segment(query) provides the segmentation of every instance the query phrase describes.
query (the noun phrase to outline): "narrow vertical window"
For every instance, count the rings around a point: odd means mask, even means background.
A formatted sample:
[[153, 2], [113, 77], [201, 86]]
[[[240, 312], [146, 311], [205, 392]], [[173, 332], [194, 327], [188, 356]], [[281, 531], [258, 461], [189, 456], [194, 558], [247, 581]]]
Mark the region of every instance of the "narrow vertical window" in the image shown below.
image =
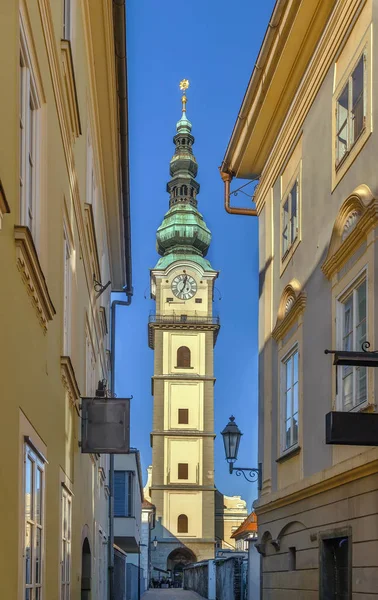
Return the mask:
[[298, 350], [296, 349], [283, 362], [283, 445], [283, 451], [295, 446], [298, 442], [298, 391], [299, 384], [298, 379]]
[[281, 218], [282, 234], [282, 258], [285, 258], [288, 251], [297, 238], [298, 234], [298, 190], [299, 184], [297, 179], [291, 188], [282, 205], [282, 214]]
[[72, 496], [68, 490], [62, 485], [61, 511], [62, 509], [61, 540], [61, 600], [70, 600], [71, 566], [71, 538], [72, 516]]
[[178, 466], [178, 479], [182, 479], [187, 480], [188, 478], [188, 463], [179, 463]]
[[178, 518], [177, 529], [178, 533], [188, 533], [188, 519], [187, 515], [183, 514], [182, 514], [178, 516]]
[[43, 570], [42, 565], [42, 561], [44, 542], [44, 527], [43, 529], [44, 507], [43, 503], [44, 497], [44, 463], [34, 450], [27, 444], [25, 444], [24, 465], [24, 511], [25, 525], [24, 548], [24, 578], [25, 600], [42, 600], [42, 589], [43, 585], [42, 574]]
[[96, 388], [96, 361], [93, 348], [92, 342], [90, 337], [90, 333], [88, 328], [86, 328], [86, 362], [85, 366], [86, 370], [86, 395], [91, 396], [95, 394]]
[[[20, 132], [19, 138], [20, 142], [19, 152], [20, 174], [20, 223], [28, 227], [36, 244], [38, 219], [37, 208], [39, 161], [39, 102], [28, 50], [25, 38], [21, 35], [20, 68], [20, 92], [19, 96], [20, 108], [19, 114]], [[21, 26], [21, 34], [24, 32]]]
[[116, 517], [130, 517], [134, 516], [133, 496], [134, 482], [134, 473], [131, 471], [115, 471], [114, 482], [114, 513]]
[[[367, 323], [367, 305], [366, 301], [367, 291], [367, 283], [365, 279], [357, 284], [355, 288], [348, 292], [340, 302], [339, 321], [339, 330], [342, 338], [339, 342], [343, 350], [350, 351], [362, 351], [362, 344], [366, 341]], [[338, 382], [340, 387], [341, 397], [341, 406], [342, 410], [349, 411], [367, 401], [367, 369], [363, 366], [343, 366], [339, 368], [339, 373]]]
[[178, 348], [177, 353], [177, 367], [184, 368], [190, 368], [191, 366], [191, 353], [189, 348], [185, 346], [182, 346]]
[[64, 289], [63, 322], [63, 354], [66, 356], [70, 355], [71, 345], [71, 312], [72, 308], [71, 295], [72, 282], [71, 261], [71, 248], [66, 231], [64, 231]]
[[366, 122], [366, 77], [365, 73], [366, 57], [365, 52], [359, 59], [355, 67], [342, 90], [336, 102], [336, 167], [348, 153], [355, 143], [364, 129]]
[[189, 409], [178, 409], [178, 424], [188, 424], [189, 422]]

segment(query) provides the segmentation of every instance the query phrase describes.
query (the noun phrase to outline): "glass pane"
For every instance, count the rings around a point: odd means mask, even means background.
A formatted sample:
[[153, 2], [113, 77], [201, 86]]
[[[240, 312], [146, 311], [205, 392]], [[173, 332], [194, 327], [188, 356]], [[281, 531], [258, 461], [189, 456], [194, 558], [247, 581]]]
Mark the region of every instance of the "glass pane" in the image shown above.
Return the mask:
[[337, 104], [337, 154], [336, 158], [338, 163], [342, 159], [347, 150], [348, 138], [348, 83], [344, 88], [341, 94], [338, 99]]
[[289, 246], [289, 238], [288, 240], [289, 232], [289, 202], [287, 199], [283, 206], [282, 221], [282, 252], [284, 255]]
[[298, 382], [298, 352], [294, 352], [296, 353], [293, 355], [294, 368], [294, 372], [293, 379], [294, 383]]
[[352, 143], [357, 139], [364, 127], [364, 57], [362, 56], [357, 65], [352, 75], [352, 118], [353, 120]]
[[292, 364], [293, 360], [291, 356], [286, 363], [286, 388], [288, 391], [291, 387], [292, 383]]
[[286, 420], [288, 420], [291, 418], [292, 412], [292, 405], [291, 407], [292, 401], [291, 397], [291, 393], [289, 390], [286, 395], [286, 410], [285, 412], [286, 416]]
[[357, 367], [356, 370], [356, 382], [357, 388], [356, 392], [357, 400], [356, 404], [359, 404], [367, 400], [367, 372], [366, 367]]
[[42, 520], [42, 478], [43, 476], [41, 470], [37, 467], [36, 474], [36, 521], [39, 525], [40, 524]]
[[25, 591], [25, 600], [31, 600], [32, 598], [31, 593], [32, 595], [32, 590], [30, 588], [26, 588]]
[[356, 350], [359, 351], [361, 350], [362, 344], [366, 339], [366, 280], [357, 288], [357, 320], [356, 343]]
[[36, 533], [36, 545], [35, 566], [35, 582], [37, 583], [41, 583], [41, 557], [42, 553], [41, 549], [42, 537], [42, 530], [39, 528], [37, 528]]
[[32, 584], [32, 525], [27, 522], [25, 529], [25, 584]]
[[30, 457], [26, 455], [25, 472], [25, 517], [27, 520], [33, 518], [33, 468], [34, 464]]
[[349, 410], [352, 408], [353, 404], [353, 372], [350, 372], [343, 380], [343, 402], [344, 408], [345, 410]]
[[286, 448], [290, 447], [291, 443], [291, 430], [290, 423], [291, 425], [291, 420], [287, 420], [289, 421], [286, 421], [285, 428], [286, 436], [285, 434], [286, 443], [285, 448]]
[[294, 414], [293, 419], [293, 437], [292, 444], [294, 444], [298, 443], [298, 414]]
[[71, 511], [72, 505], [71, 501], [67, 499], [67, 539], [70, 540], [71, 538]]
[[296, 181], [290, 193], [291, 199], [291, 243], [296, 239], [297, 235], [297, 190], [298, 186]]
[[293, 388], [293, 412], [294, 414], [298, 412], [298, 383], [296, 383]]
[[35, 594], [35, 600], [41, 600], [42, 598], [42, 591], [40, 587], [38, 587], [37, 589], [36, 587]]

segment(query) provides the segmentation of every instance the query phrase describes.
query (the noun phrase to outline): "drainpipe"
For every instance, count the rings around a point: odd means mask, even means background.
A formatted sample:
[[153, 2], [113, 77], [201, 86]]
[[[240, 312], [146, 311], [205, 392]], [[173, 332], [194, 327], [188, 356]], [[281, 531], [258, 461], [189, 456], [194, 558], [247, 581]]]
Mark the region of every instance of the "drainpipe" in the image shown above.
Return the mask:
[[[110, 454], [109, 475], [109, 532], [108, 555], [109, 581], [109, 600], [115, 600], [114, 569], [114, 454]], [[131, 303], [131, 296], [127, 296], [129, 298], [125, 301], [116, 300], [112, 302], [111, 307], [111, 391], [113, 395], [115, 392], [115, 351], [116, 309], [117, 306], [129, 306]]]
[[[116, 306], [130, 306], [133, 294], [132, 277], [131, 243], [130, 194], [128, 133], [127, 76], [126, 38], [126, 11], [125, 0], [113, 0], [113, 29], [115, 53], [115, 63], [117, 84], [118, 108], [120, 163], [123, 223], [123, 230], [125, 241], [125, 256], [126, 286], [122, 291], [126, 293], [127, 301], [113, 301], [111, 305], [111, 393], [115, 394], [115, 340]], [[109, 530], [108, 553], [108, 571], [109, 575], [108, 596], [109, 600], [115, 600], [114, 569], [114, 455], [110, 453], [109, 478]]]
[[253, 216], [257, 217], [257, 210], [253, 209], [234, 207], [230, 207], [230, 184], [232, 180], [233, 175], [227, 172], [220, 170], [220, 174], [222, 179], [224, 183], [224, 206], [227, 213], [232, 214], [238, 215]]

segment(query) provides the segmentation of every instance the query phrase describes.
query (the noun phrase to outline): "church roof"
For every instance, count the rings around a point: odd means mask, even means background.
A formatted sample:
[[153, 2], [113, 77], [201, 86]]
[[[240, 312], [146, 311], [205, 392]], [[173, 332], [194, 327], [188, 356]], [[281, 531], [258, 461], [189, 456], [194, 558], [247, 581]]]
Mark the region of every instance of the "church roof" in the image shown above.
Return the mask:
[[175, 151], [170, 163], [170, 171], [171, 179], [167, 184], [167, 190], [170, 195], [169, 209], [157, 231], [156, 237], [157, 243], [157, 250], [162, 257], [156, 265], [156, 269], [166, 269], [169, 265], [178, 260], [191, 260], [198, 263], [206, 271], [213, 270], [208, 260], [204, 259], [210, 246], [211, 238], [211, 233], [197, 207], [197, 197], [200, 187], [196, 179], [198, 166], [192, 148], [195, 140], [191, 133], [192, 126], [186, 114], [186, 107], [187, 99], [185, 93], [189, 85], [188, 80], [184, 80], [179, 84], [183, 92], [182, 101], [182, 115], [176, 126], [177, 133], [174, 137]]

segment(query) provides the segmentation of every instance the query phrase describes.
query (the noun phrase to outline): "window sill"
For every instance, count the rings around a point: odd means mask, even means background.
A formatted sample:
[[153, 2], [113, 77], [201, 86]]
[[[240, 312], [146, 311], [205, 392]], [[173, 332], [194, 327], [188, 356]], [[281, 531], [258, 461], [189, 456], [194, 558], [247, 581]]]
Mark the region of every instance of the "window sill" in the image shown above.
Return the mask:
[[188, 367], [176, 366], [173, 368], [183, 370], [192, 370], [195, 368], [193, 367]]
[[291, 448], [290, 448], [281, 454], [281, 456], [276, 459], [276, 463], [282, 463], [286, 461], [299, 454], [301, 450], [301, 446], [297, 445]]
[[23, 282], [25, 285], [44, 333], [47, 333], [48, 321], [52, 320], [56, 312], [51, 300], [46, 282], [38, 257], [30, 230], [24, 226], [15, 226], [14, 233], [16, 248], [17, 267], [21, 274]]

